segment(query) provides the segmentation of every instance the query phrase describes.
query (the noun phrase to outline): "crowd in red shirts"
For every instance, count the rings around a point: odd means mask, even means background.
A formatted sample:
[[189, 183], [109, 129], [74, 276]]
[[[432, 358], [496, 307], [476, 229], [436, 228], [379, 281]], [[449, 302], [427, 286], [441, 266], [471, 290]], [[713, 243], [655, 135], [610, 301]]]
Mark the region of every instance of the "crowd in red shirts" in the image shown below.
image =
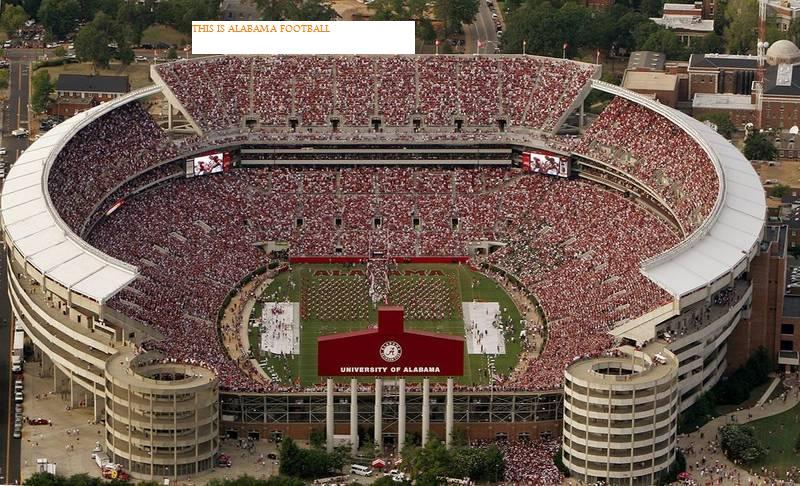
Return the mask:
[[227, 173], [190, 179], [174, 178], [128, 200], [109, 217], [96, 224], [89, 241], [111, 255], [139, 266], [141, 275], [111, 301], [117, 309], [158, 328], [167, 339], [149, 345], [176, 359], [201, 359], [218, 372], [225, 389], [250, 389], [255, 385], [227, 359], [217, 337], [216, 317], [225, 296], [248, 274], [266, 262], [266, 256], [252, 243], [260, 241], [289, 241], [291, 255], [369, 255], [377, 249], [388, 256], [466, 255], [466, 242], [488, 238], [506, 245], [488, 257], [488, 262], [517, 278], [539, 301], [549, 322], [549, 343], [539, 358], [526, 349], [516, 372], [499, 380], [498, 387], [550, 390], [561, 385], [563, 368], [575, 358], [603, 351], [611, 345], [606, 332], [614, 322], [639, 315], [669, 301], [669, 296], [639, 274], [639, 263], [678, 242], [669, 227], [633, 203], [592, 184], [524, 173], [513, 169], [465, 169], [376, 167], [312, 169], [299, 168], [240, 168]]
[[139, 103], [133, 102], [116, 109], [91, 123], [76, 134], [59, 153], [49, 172], [48, 187], [52, 201], [61, 218], [74, 230], [80, 231], [87, 216], [94, 206], [119, 184], [151, 167], [157, 161], [164, 160], [177, 156], [177, 151], [165, 132], [159, 127]]
[[575, 151], [599, 160], [620, 169], [655, 191], [673, 209], [687, 234], [702, 223], [711, 211], [716, 201], [719, 185], [715, 169], [707, 154], [693, 138], [682, 129], [664, 117], [641, 106], [621, 98], [615, 98], [586, 132]]
[[573, 103], [595, 71], [593, 66], [567, 60], [522, 56], [515, 57], [443, 56], [235, 56], [217, 57], [162, 64], [157, 67], [158, 74], [200, 127], [209, 131], [241, 126], [243, 117], [253, 114], [263, 126], [288, 126], [290, 117], [296, 119], [300, 127], [329, 126], [331, 119], [338, 119], [342, 126], [368, 128], [374, 119], [380, 119], [387, 126], [409, 126], [415, 117], [424, 126], [454, 126], [457, 119], [470, 126], [492, 126], [501, 118], [510, 126], [525, 126], [549, 131]]

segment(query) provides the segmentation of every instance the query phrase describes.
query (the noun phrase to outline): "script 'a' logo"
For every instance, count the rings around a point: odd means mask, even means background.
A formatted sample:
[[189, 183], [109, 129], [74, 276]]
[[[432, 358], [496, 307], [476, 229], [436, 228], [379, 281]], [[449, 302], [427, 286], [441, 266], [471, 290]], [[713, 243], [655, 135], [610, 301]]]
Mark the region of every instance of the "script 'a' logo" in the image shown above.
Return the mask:
[[386, 341], [380, 348], [380, 355], [383, 360], [387, 362], [395, 362], [401, 357], [402, 353], [402, 348], [398, 342], [394, 341]]

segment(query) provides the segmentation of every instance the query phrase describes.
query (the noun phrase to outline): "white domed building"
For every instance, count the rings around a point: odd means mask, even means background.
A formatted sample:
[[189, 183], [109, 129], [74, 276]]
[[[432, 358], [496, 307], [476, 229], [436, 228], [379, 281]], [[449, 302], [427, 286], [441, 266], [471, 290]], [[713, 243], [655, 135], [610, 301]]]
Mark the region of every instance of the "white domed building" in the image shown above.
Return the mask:
[[766, 53], [766, 61], [771, 66], [782, 64], [793, 64], [800, 61], [800, 49], [792, 42], [788, 40], [782, 39], [769, 46]]

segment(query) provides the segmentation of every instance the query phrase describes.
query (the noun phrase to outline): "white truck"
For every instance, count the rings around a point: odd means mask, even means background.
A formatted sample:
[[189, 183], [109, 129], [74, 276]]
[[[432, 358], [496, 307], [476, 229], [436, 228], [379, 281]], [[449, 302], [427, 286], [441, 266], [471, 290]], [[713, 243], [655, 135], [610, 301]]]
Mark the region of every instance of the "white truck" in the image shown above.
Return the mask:
[[15, 137], [22, 137], [26, 136], [30, 133], [27, 129], [23, 128], [18, 128], [14, 130], [12, 130], [11, 134]]
[[24, 331], [18, 330], [14, 332], [14, 337], [12, 353], [12, 370], [14, 373], [18, 373], [22, 371], [23, 356], [24, 338]]

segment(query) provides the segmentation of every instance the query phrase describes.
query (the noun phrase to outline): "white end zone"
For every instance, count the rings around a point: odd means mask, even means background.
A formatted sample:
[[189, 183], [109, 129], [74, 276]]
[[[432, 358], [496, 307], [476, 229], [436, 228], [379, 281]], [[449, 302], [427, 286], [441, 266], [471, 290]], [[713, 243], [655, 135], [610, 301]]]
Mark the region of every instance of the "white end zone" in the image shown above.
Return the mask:
[[300, 351], [300, 323], [299, 302], [268, 302], [263, 305], [261, 321], [255, 323], [260, 329], [260, 351], [280, 355], [298, 355]]
[[463, 302], [462, 307], [466, 341], [468, 354], [489, 354], [494, 355], [506, 353], [505, 339], [501, 327], [501, 310], [498, 302]]

